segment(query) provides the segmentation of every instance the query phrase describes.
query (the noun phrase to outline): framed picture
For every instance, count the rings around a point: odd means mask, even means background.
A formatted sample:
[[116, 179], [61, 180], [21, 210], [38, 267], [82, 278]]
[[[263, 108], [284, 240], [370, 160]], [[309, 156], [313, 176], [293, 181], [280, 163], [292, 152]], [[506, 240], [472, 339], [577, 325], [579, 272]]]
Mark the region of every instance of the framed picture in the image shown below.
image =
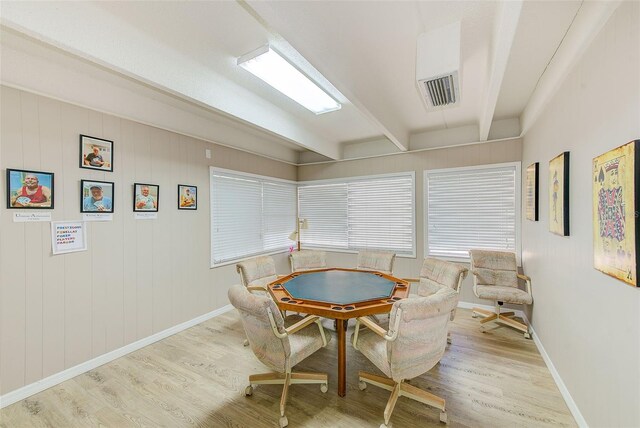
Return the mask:
[[134, 183], [133, 212], [157, 212], [159, 204], [159, 186], [154, 184]]
[[551, 232], [563, 236], [570, 236], [569, 225], [569, 166], [570, 152], [564, 152], [549, 162], [549, 228]]
[[48, 172], [12, 169], [6, 169], [6, 183], [7, 209], [54, 209], [54, 174]]
[[197, 210], [197, 187], [190, 185], [178, 185], [178, 209], [189, 210]]
[[639, 210], [637, 193], [640, 183], [640, 140], [635, 140], [598, 156], [593, 159], [593, 196], [592, 203], [593, 217], [594, 267], [604, 273], [636, 287], [640, 286], [638, 282], [638, 242], [639, 218], [636, 214]]
[[538, 221], [539, 203], [539, 198], [538, 194], [539, 190], [539, 163], [537, 162], [528, 166], [526, 170], [525, 195], [525, 211], [526, 219], [533, 221]]
[[80, 167], [82, 168], [93, 169], [113, 172], [113, 141], [102, 139], [80, 134]]
[[114, 183], [112, 182], [93, 181], [87, 180], [81, 180], [81, 205], [80, 209], [81, 213], [99, 212], [106, 213], [114, 213]]

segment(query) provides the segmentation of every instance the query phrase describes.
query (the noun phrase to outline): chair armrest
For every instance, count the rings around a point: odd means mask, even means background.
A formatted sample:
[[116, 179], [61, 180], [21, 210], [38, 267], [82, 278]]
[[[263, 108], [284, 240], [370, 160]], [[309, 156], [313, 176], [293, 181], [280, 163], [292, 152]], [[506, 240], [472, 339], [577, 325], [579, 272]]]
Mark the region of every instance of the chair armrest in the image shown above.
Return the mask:
[[353, 347], [358, 350], [357, 343], [359, 332], [360, 324], [363, 324], [375, 333], [387, 341], [395, 341], [398, 335], [398, 329], [401, 317], [402, 317], [402, 310], [398, 309], [395, 320], [394, 326], [387, 331], [386, 331], [368, 317], [360, 317], [356, 319], [356, 324], [354, 333], [353, 338]]
[[264, 287], [258, 286], [253, 285], [255, 286], [247, 286], [247, 290], [251, 291], [249, 292], [256, 291], [260, 291], [265, 292], [268, 290]]
[[518, 278], [523, 280], [526, 281], [527, 291], [527, 292], [530, 296], [532, 294], [531, 289], [531, 278], [523, 274], [518, 273], [517, 276]]
[[414, 283], [420, 282], [420, 279], [418, 278], [402, 278], [402, 280]]
[[479, 276], [479, 272], [477, 270], [473, 269], [468, 272], [470, 272], [475, 276]]
[[384, 337], [387, 333], [387, 331], [385, 330], [373, 321], [367, 317], [359, 317], [357, 320], [375, 333], [382, 337]]
[[319, 320], [319, 317], [315, 315], [310, 315], [301, 320], [285, 329], [287, 333], [287, 334], [291, 334], [295, 333], [309, 325]]

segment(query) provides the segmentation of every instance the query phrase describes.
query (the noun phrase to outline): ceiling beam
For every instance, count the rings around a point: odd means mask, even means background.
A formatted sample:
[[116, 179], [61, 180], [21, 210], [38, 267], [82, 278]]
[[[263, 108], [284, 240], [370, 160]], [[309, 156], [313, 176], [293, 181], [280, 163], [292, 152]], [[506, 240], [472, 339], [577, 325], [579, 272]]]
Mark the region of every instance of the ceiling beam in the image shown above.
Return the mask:
[[549, 101], [556, 95], [559, 88], [574, 66], [622, 1], [593, 2], [589, 1], [582, 3], [576, 15], [565, 36], [541, 77], [520, 118], [522, 129], [521, 135], [525, 135], [541, 114]]
[[248, 12], [277, 37], [282, 37], [316, 69], [357, 108], [359, 112], [373, 124], [381, 134], [388, 138], [401, 151], [407, 151], [409, 147], [409, 131], [403, 123], [399, 116], [385, 104], [382, 105], [374, 99], [375, 94], [371, 94], [364, 87], [358, 91], [359, 84], [349, 75], [349, 71], [341, 70], [327, 56], [327, 52], [324, 46], [315, 45], [311, 42], [313, 38], [304, 33], [304, 29], [296, 28], [295, 23], [289, 19], [286, 13], [286, 2], [269, 2], [250, 0], [237, 0]]
[[492, 58], [487, 89], [484, 97], [484, 101], [480, 116], [479, 125], [479, 141], [487, 141], [489, 134], [502, 84], [516, 33], [522, 9], [523, 1], [500, 2], [500, 8], [498, 20], [494, 33]]

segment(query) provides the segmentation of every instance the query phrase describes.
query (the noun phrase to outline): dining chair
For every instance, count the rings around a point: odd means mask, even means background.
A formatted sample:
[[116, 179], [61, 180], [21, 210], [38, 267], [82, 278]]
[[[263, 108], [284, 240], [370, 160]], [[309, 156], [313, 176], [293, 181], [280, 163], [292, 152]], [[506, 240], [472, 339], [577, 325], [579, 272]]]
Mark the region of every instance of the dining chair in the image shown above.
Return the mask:
[[[447, 328], [450, 318], [450, 312], [457, 306], [458, 294], [448, 287], [441, 287], [431, 296], [404, 299], [394, 303], [390, 314], [389, 323], [386, 329], [368, 317], [357, 318], [353, 339], [353, 347], [359, 351], [377, 367], [386, 377], [359, 371], [359, 388], [364, 391], [368, 383], [392, 392], [384, 411], [384, 422], [380, 427], [389, 427], [391, 415], [399, 397], [403, 396], [440, 409], [440, 422], [447, 422], [446, 404], [444, 399], [406, 382], [431, 370], [440, 360], [444, 353], [447, 341]], [[360, 332], [362, 324], [368, 328]]]
[[376, 271], [388, 274], [393, 274], [393, 267], [396, 256], [396, 254], [392, 252], [369, 250], [362, 250], [358, 252], [357, 265], [357, 270], [365, 270]]
[[317, 250], [303, 250], [292, 252], [289, 257], [290, 259], [291, 271], [294, 272], [323, 269], [327, 267], [326, 258], [326, 252]]
[[293, 372], [292, 368], [327, 344], [331, 337], [326, 335], [320, 322], [320, 318], [314, 315], [303, 318], [295, 315], [283, 318], [275, 303], [267, 296], [253, 294], [243, 285], [238, 284], [231, 287], [228, 292], [229, 301], [239, 312], [245, 332], [252, 350], [259, 361], [270, 368], [274, 372], [250, 375], [249, 384], [245, 389], [245, 396], [251, 396], [255, 385], [268, 384], [283, 385], [279, 408], [280, 412], [279, 425], [282, 428], [289, 424], [285, 411], [289, 388], [291, 384], [320, 384], [320, 389], [324, 394], [328, 389], [328, 375], [323, 373], [313, 373]]

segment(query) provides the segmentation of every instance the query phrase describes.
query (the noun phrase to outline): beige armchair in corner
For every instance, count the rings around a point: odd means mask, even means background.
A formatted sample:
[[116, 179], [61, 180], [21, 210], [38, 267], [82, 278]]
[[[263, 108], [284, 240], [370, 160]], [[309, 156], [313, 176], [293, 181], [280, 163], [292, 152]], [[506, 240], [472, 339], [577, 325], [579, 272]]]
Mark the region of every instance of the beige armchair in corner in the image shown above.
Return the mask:
[[[501, 306], [505, 303], [529, 305], [533, 302], [530, 278], [517, 272], [517, 264], [515, 254], [511, 252], [473, 249], [469, 251], [471, 260], [471, 271], [474, 277], [474, 293], [478, 298], [495, 301], [495, 312], [479, 308], [473, 308], [473, 317], [479, 315], [484, 318], [480, 321], [483, 325], [489, 322], [495, 322], [511, 327], [524, 333], [525, 338], [531, 339], [529, 326], [514, 319], [514, 312], [501, 312]], [[526, 281], [526, 291], [519, 288], [518, 279]]]
[[[428, 257], [424, 259], [420, 274], [420, 278], [406, 278], [408, 281], [417, 283], [419, 282], [417, 294], [422, 297], [431, 295], [435, 293], [442, 287], [447, 287], [453, 290], [459, 295], [461, 286], [463, 281], [467, 276], [468, 272], [467, 268], [459, 264], [438, 259], [436, 258]], [[453, 321], [455, 317], [456, 307], [451, 312], [450, 320]], [[451, 337], [449, 332], [447, 338], [447, 342], [451, 344]]]
[[320, 318], [312, 315], [305, 318], [297, 316], [282, 317], [275, 303], [267, 296], [253, 294], [244, 286], [237, 284], [229, 289], [228, 296], [232, 305], [239, 311], [244, 329], [255, 357], [275, 372], [249, 375], [249, 385], [245, 389], [245, 396], [252, 396], [254, 385], [267, 384], [282, 384], [283, 388], [279, 407], [280, 413], [279, 426], [282, 428], [288, 425], [288, 420], [285, 414], [285, 408], [290, 384], [320, 384], [320, 388], [323, 393], [328, 391], [328, 376], [324, 373], [292, 373], [292, 368], [306, 358], [327, 345], [331, 337], [326, 335], [320, 322]]
[[[380, 428], [390, 426], [390, 418], [399, 397], [403, 396], [440, 409], [440, 422], [447, 423], [446, 405], [445, 400], [431, 393], [411, 385], [406, 382], [431, 370], [441, 359], [446, 348], [447, 328], [451, 311], [456, 307], [459, 295], [447, 287], [441, 287], [431, 296], [403, 299], [394, 303], [390, 315], [389, 328], [386, 330], [368, 317], [357, 318], [356, 326], [353, 336], [353, 347], [359, 351], [387, 376], [386, 377], [359, 371], [359, 388], [363, 391], [368, 383], [392, 392], [384, 411], [384, 423]], [[360, 325], [364, 325], [368, 328], [360, 333]]]

